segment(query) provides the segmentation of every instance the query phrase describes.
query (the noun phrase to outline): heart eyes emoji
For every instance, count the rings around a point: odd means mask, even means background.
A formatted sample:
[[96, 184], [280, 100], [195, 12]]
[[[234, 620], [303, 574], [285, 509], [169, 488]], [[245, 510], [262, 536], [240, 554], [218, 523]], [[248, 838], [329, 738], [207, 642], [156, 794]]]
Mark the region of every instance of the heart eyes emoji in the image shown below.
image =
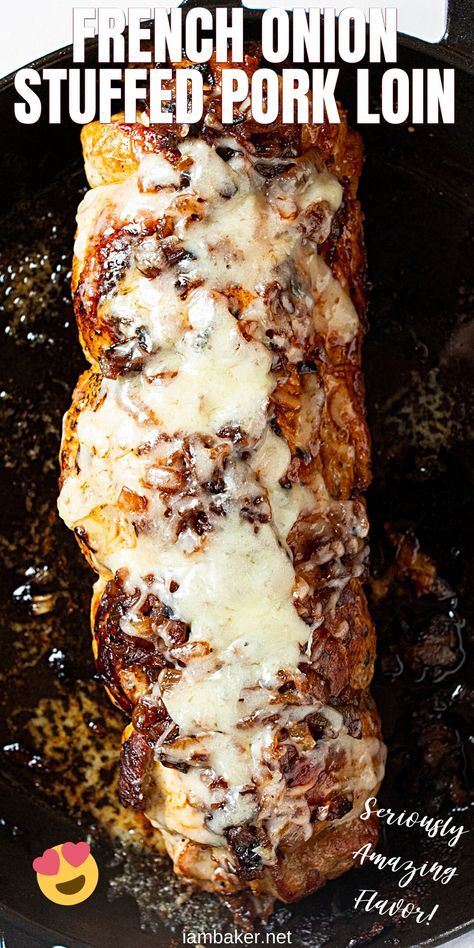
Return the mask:
[[[61, 848], [62, 855], [68, 864], [76, 868], [84, 863], [90, 853], [90, 846], [85, 842], [80, 842], [76, 844], [67, 841]], [[52, 876], [58, 873], [60, 865], [60, 856], [56, 849], [46, 849], [42, 856], [36, 858], [33, 862], [33, 869], [38, 873], [48, 876]]]
[[76, 844], [71, 842], [66, 842], [62, 847], [62, 855], [67, 862], [72, 866], [76, 868], [83, 864], [89, 855], [90, 853], [90, 846], [85, 842], [80, 842]]
[[46, 849], [42, 856], [36, 858], [33, 862], [33, 868], [37, 873], [41, 873], [42, 875], [51, 876], [56, 875], [59, 869], [60, 863], [60, 858], [58, 852], [54, 849]]
[[36, 879], [41, 892], [51, 901], [58, 905], [67, 906], [74, 906], [88, 898], [94, 891], [97, 885], [99, 872], [97, 864], [90, 850], [89, 844], [85, 842], [74, 843], [69, 841], [51, 848], [46, 849], [42, 855], [34, 859], [33, 868], [36, 873]]

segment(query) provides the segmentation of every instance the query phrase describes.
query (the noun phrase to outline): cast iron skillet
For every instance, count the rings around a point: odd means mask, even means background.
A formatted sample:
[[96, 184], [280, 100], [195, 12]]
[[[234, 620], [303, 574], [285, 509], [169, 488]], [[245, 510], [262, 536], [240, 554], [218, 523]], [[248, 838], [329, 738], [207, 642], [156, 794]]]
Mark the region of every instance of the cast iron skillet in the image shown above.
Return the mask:
[[[1, 310], [2, 541], [0, 546], [2, 659], [0, 878], [6, 945], [10, 946], [168, 946], [182, 942], [182, 931], [230, 930], [233, 923], [217, 899], [201, 894], [186, 900], [166, 865], [144, 843], [139, 823], [127, 823], [125, 836], [112, 839], [104, 827], [118, 819], [110, 810], [121, 721], [95, 679], [89, 645], [88, 608], [92, 576], [55, 512], [59, 424], [83, 361], [72, 316], [68, 276], [76, 205], [85, 187], [77, 126], [19, 125], [14, 121], [12, 79], [0, 83], [2, 196], [0, 200]], [[438, 51], [408, 41], [399, 51], [403, 68], [434, 65], [433, 53], [457, 65], [457, 125], [363, 128], [367, 158], [362, 190], [371, 281], [370, 331], [365, 348], [368, 409], [374, 445], [374, 481], [369, 493], [373, 556], [372, 608], [379, 630], [379, 659], [374, 689], [389, 749], [389, 763], [380, 803], [399, 812], [441, 813], [472, 829], [472, 744], [469, 739], [474, 707], [470, 654], [474, 566], [469, 531], [473, 510], [470, 402], [474, 328], [469, 313], [469, 230], [472, 220], [472, 183], [469, 166], [473, 110], [468, 24], [458, 7], [450, 38]], [[471, 883], [474, 861], [469, 834], [452, 850], [417, 829], [384, 828], [379, 849], [387, 854], [458, 867], [458, 876], [448, 885], [417, 881], [400, 891], [395, 875], [363, 867], [295, 906], [277, 910], [270, 930], [291, 932], [293, 946], [350, 948], [373, 941], [382, 946], [434, 945], [473, 926]], [[50, 845], [88, 837], [102, 873], [95, 896], [71, 910], [48, 903], [38, 890], [30, 861]], [[384, 898], [415, 900], [426, 910], [440, 906], [428, 928], [408, 920], [400, 924], [352, 909], [360, 888], [376, 888]], [[41, 66], [70, 66], [69, 47], [42, 60]], [[353, 101], [354, 75], [345, 68], [341, 93], [345, 104]], [[412, 568], [421, 562], [432, 575], [429, 591]], [[417, 548], [431, 560], [415, 559]]]

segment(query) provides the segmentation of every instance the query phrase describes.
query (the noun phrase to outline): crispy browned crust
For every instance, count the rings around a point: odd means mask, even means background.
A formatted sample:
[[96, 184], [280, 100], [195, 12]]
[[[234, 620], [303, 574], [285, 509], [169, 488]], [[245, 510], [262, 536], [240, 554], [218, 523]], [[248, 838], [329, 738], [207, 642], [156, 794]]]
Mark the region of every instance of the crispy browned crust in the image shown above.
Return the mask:
[[[348, 290], [361, 320], [359, 335], [350, 345], [331, 344], [321, 338], [309, 339], [304, 362], [299, 367], [283, 365], [273, 396], [273, 424], [287, 439], [293, 459], [287, 476], [292, 482], [312, 486], [316, 474], [321, 474], [334, 503], [323, 526], [309, 515], [299, 519], [288, 536], [298, 581], [305, 590], [296, 604], [301, 616], [311, 623], [316, 607], [327, 597], [332, 562], [318, 558], [319, 548], [345, 543], [343, 562], [349, 573], [356, 558], [365, 557], [361, 545], [352, 540], [350, 525], [342, 523], [338, 501], [353, 499], [364, 516], [361, 494], [370, 483], [370, 443], [365, 417], [363, 377], [361, 371], [361, 345], [365, 322], [365, 259], [362, 212], [356, 194], [363, 158], [360, 136], [349, 129], [343, 110], [340, 125], [289, 127], [278, 123], [264, 130], [247, 120], [225, 130], [226, 134], [250, 143], [258, 155], [298, 156], [314, 148], [345, 189], [343, 203], [319, 251], [341, 285]], [[126, 597], [118, 576], [102, 583], [94, 598], [92, 617], [98, 670], [112, 697], [132, 719], [134, 726], [126, 731], [122, 754], [121, 792], [123, 803], [143, 808], [153, 781], [153, 746], [163, 730], [171, 723], [164, 706], [149, 704], [148, 688], [166, 666], [159, 629], [172, 626], [159, 601], [149, 602], [143, 616], [143, 637], [128, 638], [120, 629], [119, 621]], [[366, 575], [361, 568], [359, 577], [350, 579], [338, 601], [333, 622], [327, 621], [305, 666], [300, 666], [306, 677], [308, 693], [339, 710], [352, 737], [380, 736], [379, 716], [367, 691], [372, 677], [376, 642], [362, 584]], [[309, 894], [353, 866], [352, 853], [365, 843], [377, 841], [376, 821], [352, 818], [344, 808], [347, 801], [335, 800], [328, 822], [317, 825], [310, 841], [292, 851], [280, 851], [277, 868], [253, 871], [251, 839], [228, 839], [242, 866], [226, 892], [246, 890], [291, 902]], [[77, 319], [83, 346], [96, 366], [81, 377], [66, 421], [61, 458], [63, 477], [75, 465], [78, 446], [75, 430], [78, 415], [86, 405], [98, 405], [100, 373], [110, 374], [109, 351], [122, 342], [119, 330], [101, 315], [99, 304], [104, 279], [118, 280], [134, 238], [133, 232], [105, 215], [103, 222], [108, 236], [94, 239], [87, 248], [84, 261], [75, 261], [73, 283]], [[179, 164], [181, 157], [176, 145], [181, 130], [126, 124], [119, 119], [111, 125], [89, 124], [81, 132], [85, 160], [94, 184], [124, 181], [136, 168], [146, 152], [164, 151], [170, 160]], [[303, 416], [310, 397], [314, 362], [326, 395], [318, 430], [311, 433], [320, 450], [309, 456], [304, 450], [308, 419]], [[200, 870], [200, 862], [209, 858], [206, 848], [191, 843], [175, 862], [175, 869], [203, 888], [215, 888]], [[327, 801], [324, 773], [311, 792], [314, 808]], [[205, 121], [192, 133], [212, 142], [221, 129]], [[219, 123], [219, 100], [211, 96], [205, 113]], [[223, 67], [210, 64], [210, 83], [213, 88]], [[175, 621], [176, 642], [185, 640], [186, 628]], [[77, 537], [90, 559], [87, 536]], [[256, 67], [257, 59], [247, 56], [248, 71]], [[275, 320], [282, 320], [276, 291]], [[114, 364], [116, 374], [128, 368]], [[168, 232], [162, 222], [163, 240]]]
[[376, 818], [372, 817], [363, 824], [359, 819], [346, 824], [334, 824], [323, 834], [313, 836], [308, 843], [290, 853], [286, 853], [278, 867], [273, 873], [273, 880], [275, 892], [280, 900], [289, 903], [297, 901], [321, 888], [327, 881], [337, 878], [354, 867], [353, 853], [369, 843], [375, 847], [378, 839], [378, 826]]

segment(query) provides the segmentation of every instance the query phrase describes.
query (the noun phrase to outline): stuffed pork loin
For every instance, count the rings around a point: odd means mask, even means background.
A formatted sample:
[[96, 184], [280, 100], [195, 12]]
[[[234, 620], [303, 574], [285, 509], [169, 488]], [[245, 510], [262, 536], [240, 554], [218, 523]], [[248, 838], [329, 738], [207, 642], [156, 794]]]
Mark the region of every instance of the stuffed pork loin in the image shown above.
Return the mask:
[[368, 484], [370, 456], [360, 359], [364, 320], [364, 257], [361, 213], [356, 194], [362, 159], [361, 143], [341, 112], [341, 125], [257, 127], [245, 105], [230, 128], [219, 124], [219, 67], [210, 66], [205, 116], [201, 126], [149, 126], [145, 109], [138, 123], [89, 124], [81, 134], [90, 189], [79, 209], [73, 273], [74, 300], [81, 341], [91, 367], [80, 379], [64, 426], [59, 511], [99, 576], [93, 596], [92, 621], [97, 667], [113, 700], [131, 717], [122, 748], [120, 791], [123, 804], [141, 808], [161, 834], [176, 871], [199, 887], [251, 900], [266, 912], [275, 898], [296, 901], [350, 868], [354, 850], [377, 837], [376, 823], [359, 819], [365, 799], [377, 792], [383, 772], [384, 753], [378, 716], [368, 690], [373, 672], [375, 638], [362, 586], [366, 571], [368, 522], [362, 493]]

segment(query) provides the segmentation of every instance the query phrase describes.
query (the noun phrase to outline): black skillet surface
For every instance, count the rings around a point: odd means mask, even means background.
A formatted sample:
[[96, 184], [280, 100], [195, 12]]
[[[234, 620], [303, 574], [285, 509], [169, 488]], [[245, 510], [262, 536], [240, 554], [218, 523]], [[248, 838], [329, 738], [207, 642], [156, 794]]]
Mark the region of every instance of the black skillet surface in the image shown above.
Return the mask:
[[[234, 925], [216, 898], [200, 895], [189, 898], [147, 844], [146, 832], [132, 819], [126, 824], [114, 809], [112, 783], [122, 722], [96, 683], [89, 645], [88, 607], [92, 577], [69, 534], [56, 518], [56, 463], [61, 417], [83, 364], [70, 307], [69, 272], [76, 205], [84, 189], [77, 125], [19, 127], [12, 118], [13, 91], [7, 79], [0, 88], [2, 198], [0, 207], [1, 356], [2, 450], [0, 482], [3, 536], [0, 544], [2, 681], [0, 876], [6, 946], [170, 946], [182, 943], [182, 931], [230, 931]], [[469, 738], [474, 708], [470, 656], [474, 566], [470, 533], [473, 509], [470, 398], [474, 353], [474, 325], [469, 318], [470, 226], [472, 222], [472, 181], [469, 177], [473, 84], [467, 70], [467, 39], [459, 20], [455, 54], [447, 46], [440, 53], [458, 64], [456, 126], [363, 128], [367, 154], [363, 188], [371, 284], [371, 329], [365, 349], [368, 406], [374, 445], [374, 481], [369, 493], [373, 556], [372, 608], [379, 630], [379, 661], [374, 688], [389, 749], [388, 770], [379, 803], [398, 811], [438, 814], [471, 828], [473, 745]], [[294, 907], [278, 909], [269, 926], [271, 932], [289, 932], [295, 948], [351, 948], [366, 943], [403, 948], [439, 944], [451, 934], [472, 929], [474, 916], [471, 881], [474, 866], [471, 833], [453, 849], [417, 829], [384, 828], [379, 849], [389, 855], [457, 867], [458, 874], [449, 885], [418, 880], [399, 890], [396, 875], [366, 867], [350, 874]], [[71, 909], [56, 907], [39, 893], [30, 861], [47, 847], [88, 836], [102, 873], [97, 891], [87, 902]], [[360, 888], [378, 889], [381, 898], [415, 900], [426, 912], [440, 904], [429, 926], [408, 921], [383, 928], [388, 918], [352, 909]], [[436, 566], [438, 578], [420, 596], [420, 578], [402, 556], [418, 547]], [[400, 49], [400, 64], [406, 68], [434, 64], [412, 44]], [[353, 75], [346, 71], [341, 91], [346, 104], [353, 101]], [[47, 65], [69, 65], [70, 50], [47, 57]], [[123, 835], [111, 838], [109, 828], [119, 821]]]

